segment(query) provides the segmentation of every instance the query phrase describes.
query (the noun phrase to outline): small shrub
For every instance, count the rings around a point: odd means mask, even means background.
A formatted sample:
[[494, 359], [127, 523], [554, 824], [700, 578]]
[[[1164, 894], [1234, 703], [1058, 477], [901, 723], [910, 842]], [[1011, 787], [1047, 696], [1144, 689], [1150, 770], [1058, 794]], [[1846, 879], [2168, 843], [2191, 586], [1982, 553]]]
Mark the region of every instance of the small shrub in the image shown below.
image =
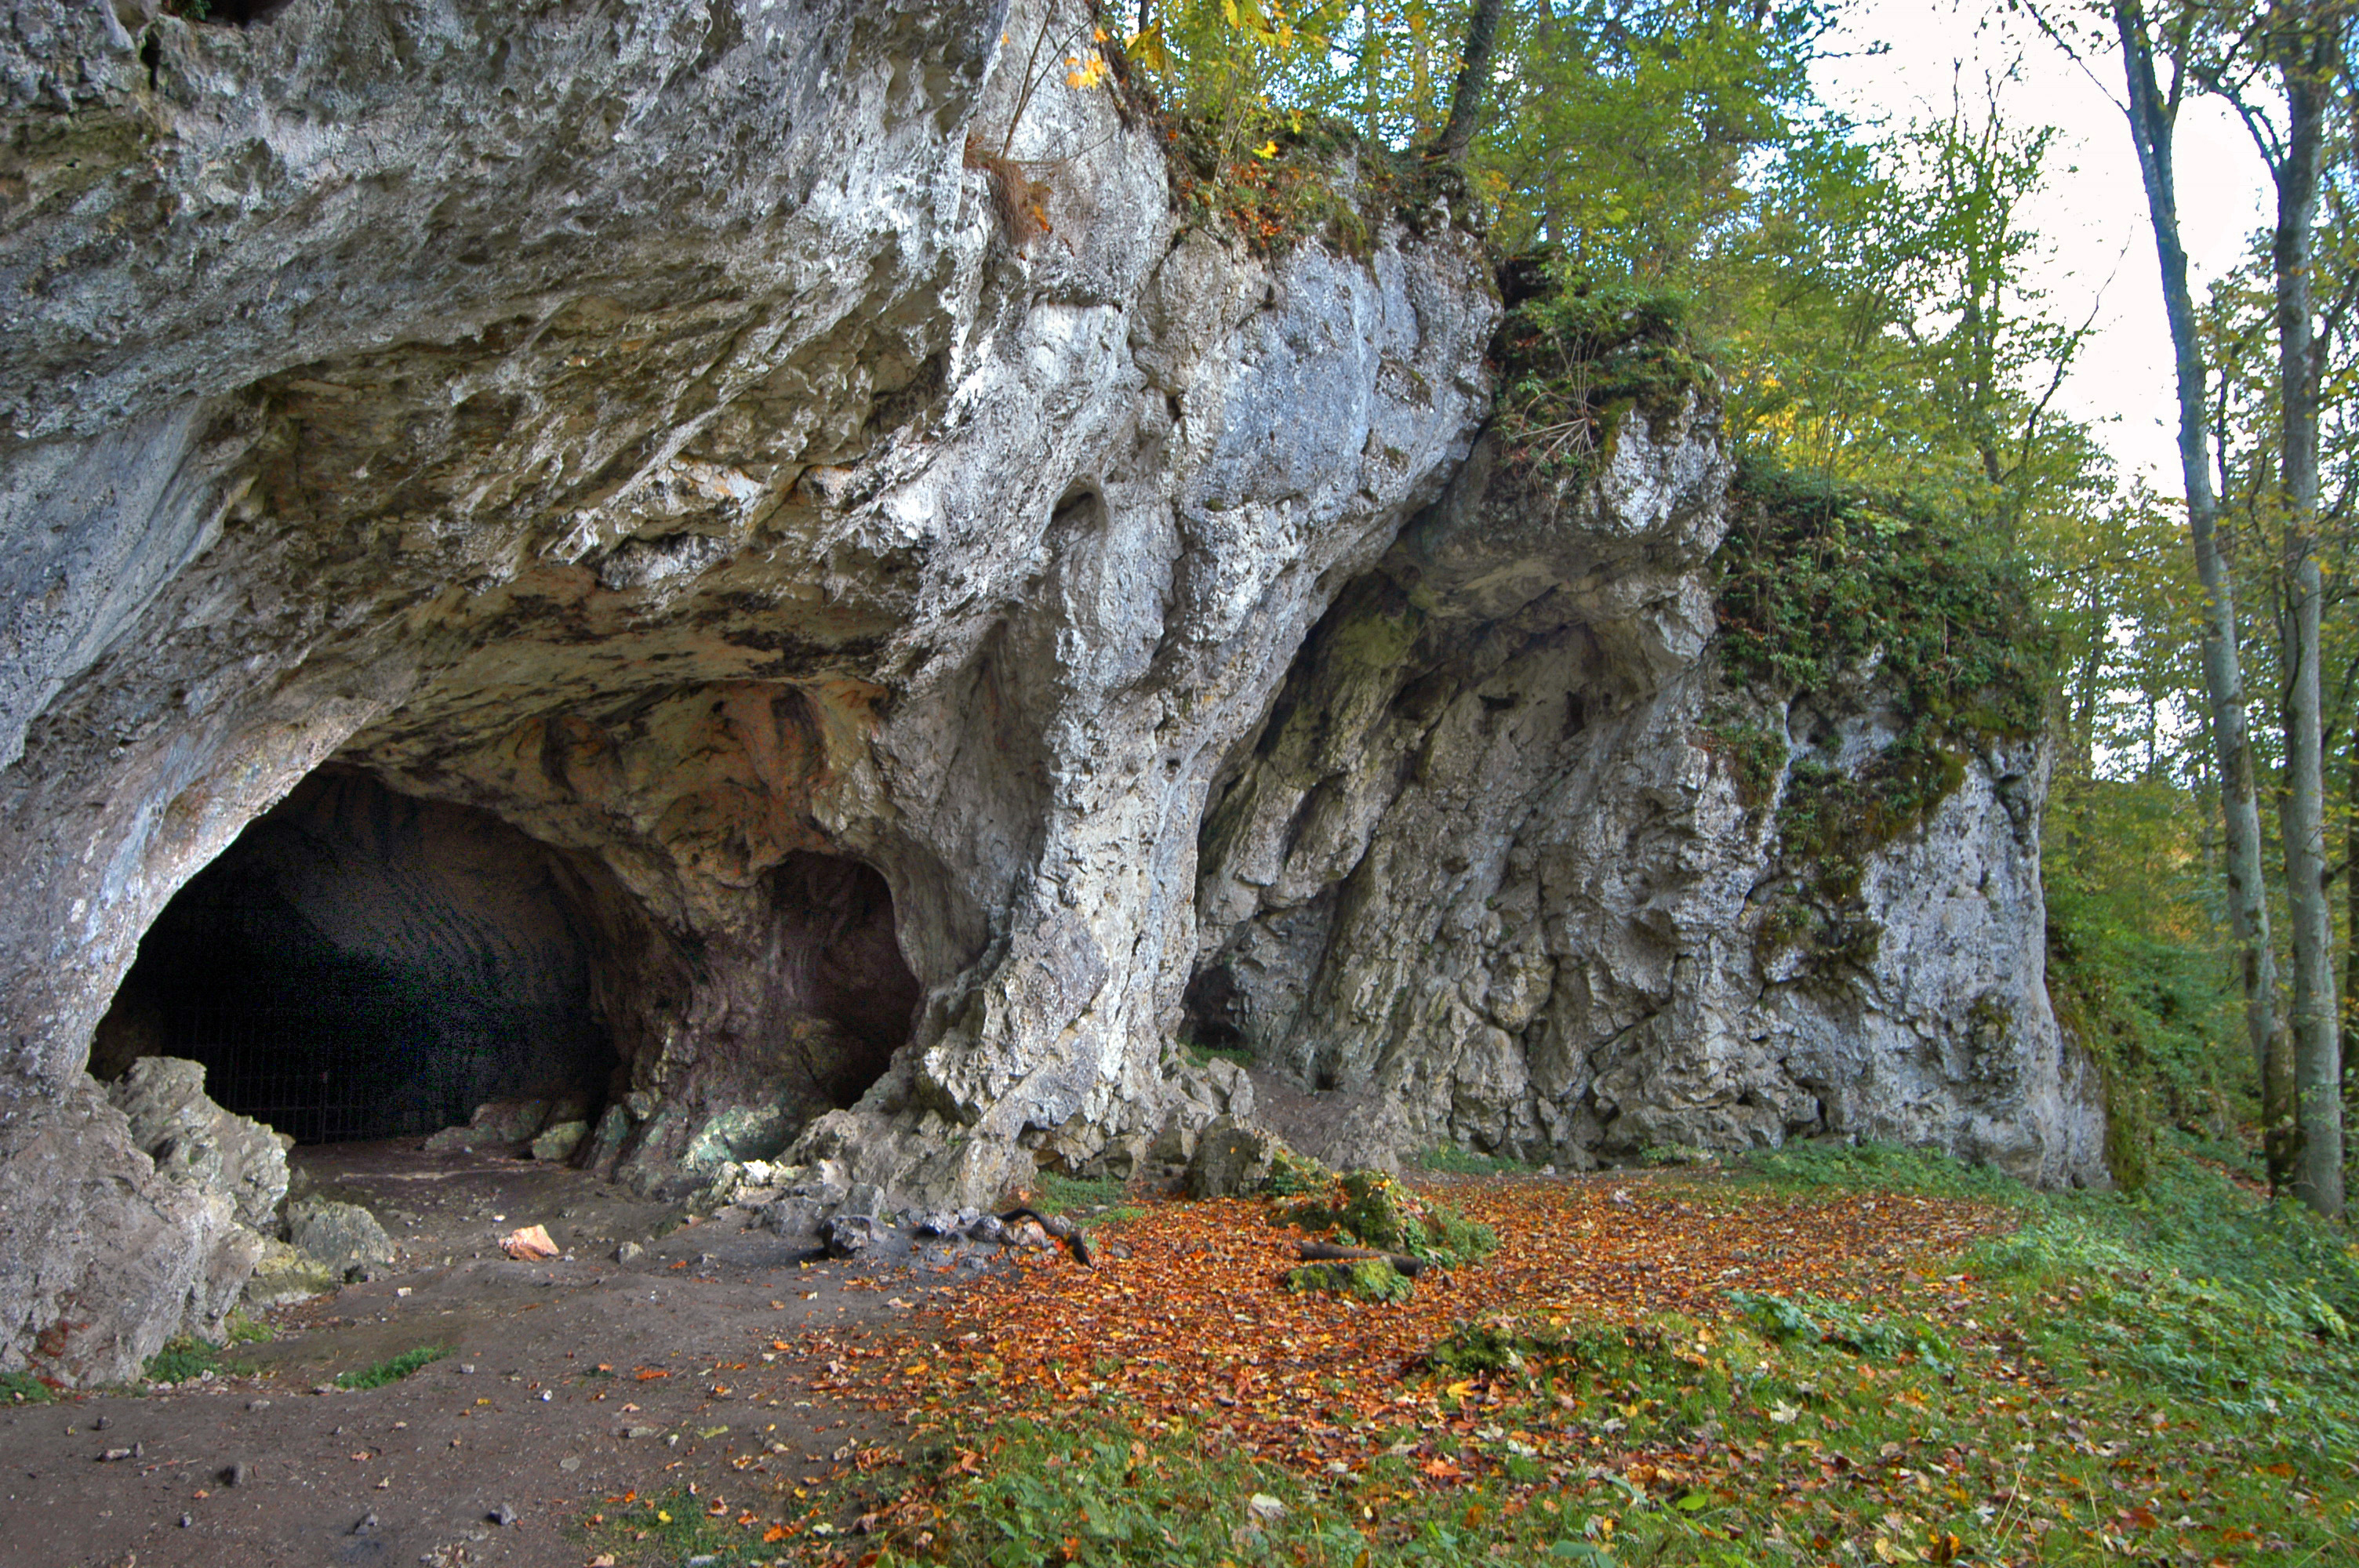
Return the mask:
[[451, 1347], [445, 1346], [427, 1346], [405, 1352], [365, 1368], [338, 1374], [335, 1380], [339, 1387], [354, 1391], [383, 1387], [404, 1379], [429, 1364], [451, 1355]]
[[1690, 337], [1685, 297], [1626, 286], [1574, 282], [1516, 306], [1501, 327], [1498, 341], [1503, 384], [1495, 422], [1514, 462], [1540, 479], [1582, 478], [1594, 471], [1609, 450], [1622, 421], [1634, 407], [1656, 426], [1678, 415], [1694, 391], [1712, 384], [1713, 373]]
[[251, 1316], [241, 1308], [229, 1313], [225, 1325], [227, 1340], [230, 1345], [268, 1342], [275, 1338], [275, 1328], [266, 1320]]
[[1321, 1198], [1310, 1198], [1279, 1211], [1280, 1221], [1314, 1231], [1337, 1231], [1358, 1245], [1414, 1256], [1442, 1267], [1456, 1267], [1483, 1258], [1497, 1249], [1497, 1235], [1488, 1227], [1470, 1222], [1452, 1208], [1423, 1198], [1397, 1178], [1370, 1169], [1343, 1173]]
[[1289, 1148], [1281, 1145], [1274, 1154], [1268, 1190], [1277, 1197], [1304, 1197], [1329, 1190], [1336, 1179], [1334, 1173], [1319, 1161], [1299, 1154]]
[[1794, 1298], [1732, 1290], [1726, 1299], [1767, 1338], [1779, 1343], [1798, 1342], [1832, 1346], [1867, 1359], [1890, 1361], [1909, 1355], [1937, 1368], [1946, 1368], [1954, 1362], [1954, 1351], [1929, 1325], [1902, 1323], [1842, 1303], [1809, 1295]]
[[190, 1336], [179, 1336], [167, 1342], [165, 1346], [148, 1358], [143, 1367], [143, 1377], [147, 1382], [178, 1383], [196, 1379], [217, 1367], [220, 1354], [218, 1347]]
[[1441, 1173], [1480, 1176], [1492, 1176], [1527, 1173], [1533, 1167], [1511, 1156], [1486, 1155], [1457, 1145], [1440, 1144], [1424, 1151], [1417, 1156], [1417, 1162], [1422, 1169]]

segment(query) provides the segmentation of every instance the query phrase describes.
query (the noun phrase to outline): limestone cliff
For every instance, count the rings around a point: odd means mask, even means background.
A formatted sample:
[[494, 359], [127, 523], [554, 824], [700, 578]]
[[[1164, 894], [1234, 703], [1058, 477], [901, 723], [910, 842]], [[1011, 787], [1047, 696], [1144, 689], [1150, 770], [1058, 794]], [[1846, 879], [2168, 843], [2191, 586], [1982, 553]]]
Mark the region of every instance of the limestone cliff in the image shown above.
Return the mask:
[[1516, 472], [1487, 439], [1451, 489], [1313, 630], [1249, 759], [1217, 784], [1200, 866], [1200, 966], [1188, 996], [1198, 1038], [1245, 1048], [1299, 1081], [1355, 1101], [1350, 1130], [1324, 1152], [1345, 1163], [1451, 1141], [1570, 1166], [1767, 1146], [1827, 1134], [1937, 1147], [2045, 1185], [2103, 1180], [2104, 1123], [2090, 1063], [2060, 1034], [2045, 989], [2038, 838], [2048, 759], [2036, 736], [1977, 735], [1919, 821], [1842, 853], [1814, 847], [1812, 861], [1841, 860], [1839, 896], [1824, 898], [1825, 865], [1793, 865], [1789, 809], [1822, 781], [1866, 778], [1903, 730], [1893, 680], [1856, 666], [1818, 690], [1752, 691], [1722, 657], [1708, 562], [1729, 520], [1732, 474], [1708, 414], [1693, 404], [1653, 429], [1635, 412], [1597, 472], [1550, 484]]
[[[2038, 979], [2037, 746], [1995, 769], [1875, 871], [1895, 930], [1917, 921], [1926, 886], [1989, 872], [1921, 950], [1847, 1000], [1748, 1000], [1734, 928], [1749, 831], [1691, 735], [1725, 468], [1707, 423], [1625, 438], [1607, 485], [1499, 533], [1464, 462], [1487, 409], [1497, 299], [1481, 248], [1440, 212], [1379, 214], [1363, 254], [1308, 245], [1271, 262], [1174, 223], [1160, 131], [1117, 92], [1021, 80], [1038, 12], [993, 4], [737, 0], [299, 0], [196, 24], [133, 0], [17, 0], [0, 36], [0, 257], [9, 349], [0, 359], [0, 1368], [119, 1379], [185, 1322], [202, 1329], [246, 1246], [225, 1201], [159, 1177], [83, 1069], [141, 939], [181, 888], [317, 768], [525, 837], [479, 863], [531, 866], [562, 918], [540, 921], [616, 1063], [587, 1160], [658, 1184], [723, 1116], [803, 1085], [767, 1132], [914, 1195], [983, 1197], [1041, 1159], [1102, 1162], [1223, 1107], [1171, 1045], [1217, 970], [1258, 1047], [1313, 1079], [1385, 1087], [1397, 1134], [1591, 1152], [1854, 1128], [1989, 1150], [2051, 1180], [2086, 1168], [2087, 1085], [2065, 1079]], [[319, 927], [428, 964], [498, 946], [449, 914], [447, 868], [385, 917]], [[1034, 171], [1047, 232], [1016, 233], [969, 137]], [[1998, 991], [2013, 1021], [1981, 1045], [1947, 1010]], [[385, 838], [303, 864], [383, 867]]]

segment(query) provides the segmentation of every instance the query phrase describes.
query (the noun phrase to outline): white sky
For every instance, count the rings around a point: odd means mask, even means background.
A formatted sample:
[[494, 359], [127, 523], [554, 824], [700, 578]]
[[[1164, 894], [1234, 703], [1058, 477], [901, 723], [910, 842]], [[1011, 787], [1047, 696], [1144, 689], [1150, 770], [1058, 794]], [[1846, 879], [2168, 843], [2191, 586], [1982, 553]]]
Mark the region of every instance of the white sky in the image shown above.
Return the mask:
[[[2019, 79], [2006, 85], [1999, 102], [2008, 118], [2059, 126], [2049, 188], [2022, 214], [2052, 247], [2042, 280], [2059, 318], [2078, 323], [2100, 299], [2097, 326], [2060, 397], [2076, 416], [2095, 423], [2126, 478], [2143, 471], [2162, 493], [2179, 495], [2174, 382], [2144, 194], [2119, 100], [2119, 61], [2112, 53], [2089, 61], [2095, 81], [2028, 24], [1982, 0], [1857, 0], [1831, 48], [1851, 57], [1826, 60], [1819, 78], [1824, 100], [1864, 121], [1946, 118], [1959, 85], [1972, 105], [1983, 99], [1984, 79], [2016, 66]], [[2238, 261], [2251, 233], [2269, 222], [2268, 178], [2244, 130], [2223, 108], [2196, 101], [2181, 113], [2176, 145], [2182, 229], [2199, 291]], [[1890, 45], [1884, 56], [1865, 54], [1873, 41]]]

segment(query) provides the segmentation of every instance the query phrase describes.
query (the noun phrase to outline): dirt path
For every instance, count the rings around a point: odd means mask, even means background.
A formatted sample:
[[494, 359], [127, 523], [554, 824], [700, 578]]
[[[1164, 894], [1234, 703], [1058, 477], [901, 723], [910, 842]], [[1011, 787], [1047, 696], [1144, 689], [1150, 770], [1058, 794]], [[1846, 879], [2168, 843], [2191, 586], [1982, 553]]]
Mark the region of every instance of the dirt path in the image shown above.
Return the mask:
[[[339, 1564], [502, 1564], [579, 1568], [590, 1556], [564, 1530], [606, 1498], [695, 1487], [701, 1502], [767, 1519], [789, 1517], [781, 1491], [837, 1472], [895, 1430], [885, 1415], [831, 1403], [808, 1390], [812, 1369], [777, 1349], [809, 1326], [883, 1337], [904, 1333], [916, 1307], [974, 1275], [949, 1251], [841, 1263], [815, 1260], [809, 1244], [746, 1227], [742, 1210], [676, 1229], [679, 1215], [570, 1170], [484, 1156], [425, 1156], [408, 1143], [305, 1149], [298, 1158], [323, 1184], [362, 1196], [404, 1249], [395, 1271], [271, 1315], [277, 1337], [229, 1354], [212, 1379], [144, 1395], [87, 1396], [47, 1405], [0, 1406], [0, 1563], [148, 1568]], [[364, 1392], [337, 1390], [332, 1379], [429, 1345], [451, 1352], [403, 1380]], [[544, 1223], [570, 1257], [529, 1265], [500, 1255], [497, 1235]], [[612, 1260], [623, 1240], [647, 1248], [626, 1265]]]

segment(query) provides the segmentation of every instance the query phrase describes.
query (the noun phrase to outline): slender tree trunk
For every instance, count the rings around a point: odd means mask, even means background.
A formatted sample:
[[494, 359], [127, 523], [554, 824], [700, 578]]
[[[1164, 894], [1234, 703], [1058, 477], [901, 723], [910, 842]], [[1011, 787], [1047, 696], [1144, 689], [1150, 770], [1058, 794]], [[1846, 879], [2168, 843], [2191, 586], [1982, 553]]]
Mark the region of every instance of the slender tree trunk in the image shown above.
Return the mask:
[[[2346, 738], [2346, 781], [2343, 886], [2345, 907], [2345, 933], [2343, 999], [2359, 998], [2359, 730]], [[2346, 1011], [2342, 1021], [2342, 1060], [2346, 1067], [2359, 1052], [2359, 1022]]]
[[2292, 1026], [2299, 1144], [2294, 1185], [2297, 1196], [2322, 1216], [2340, 1217], [2343, 1206], [2339, 1032], [2332, 959], [2332, 920], [2326, 890], [2321, 625], [2323, 588], [2316, 536], [2319, 472], [2319, 389], [2312, 325], [2313, 240], [2324, 137], [2324, 103], [2337, 25], [2281, 11], [2277, 18], [2288, 122], [2283, 157], [2277, 160], [2277, 215], [2272, 251], [2279, 362], [2281, 509], [2288, 607], [2287, 786], [2282, 821], [2293, 958]]
[[2177, 206], [2173, 146], [2174, 102], [2167, 102], [2158, 81], [2153, 48], [2143, 6], [2131, 0], [2114, 0], [2113, 11], [2125, 61], [2129, 122], [2148, 200], [2175, 361], [2180, 418], [2179, 446], [2192, 547], [2206, 601], [2201, 659], [2221, 791], [2231, 935], [2238, 953], [2248, 1043], [2263, 1082], [2264, 1133], [2273, 1186], [2290, 1182], [2294, 1116], [2288, 1042], [2277, 1022], [2275, 967], [2262, 871], [2261, 835], [2240, 662], [2234, 591], [2217, 535], [2219, 507], [2209, 463], [2210, 429], [2204, 398], [2206, 379]]
[[1453, 84], [1448, 118], [1431, 155], [1438, 160], [1462, 165], [1480, 124], [1487, 97], [1492, 58], [1504, 0], [1474, 0], [1468, 23], [1462, 68]]

